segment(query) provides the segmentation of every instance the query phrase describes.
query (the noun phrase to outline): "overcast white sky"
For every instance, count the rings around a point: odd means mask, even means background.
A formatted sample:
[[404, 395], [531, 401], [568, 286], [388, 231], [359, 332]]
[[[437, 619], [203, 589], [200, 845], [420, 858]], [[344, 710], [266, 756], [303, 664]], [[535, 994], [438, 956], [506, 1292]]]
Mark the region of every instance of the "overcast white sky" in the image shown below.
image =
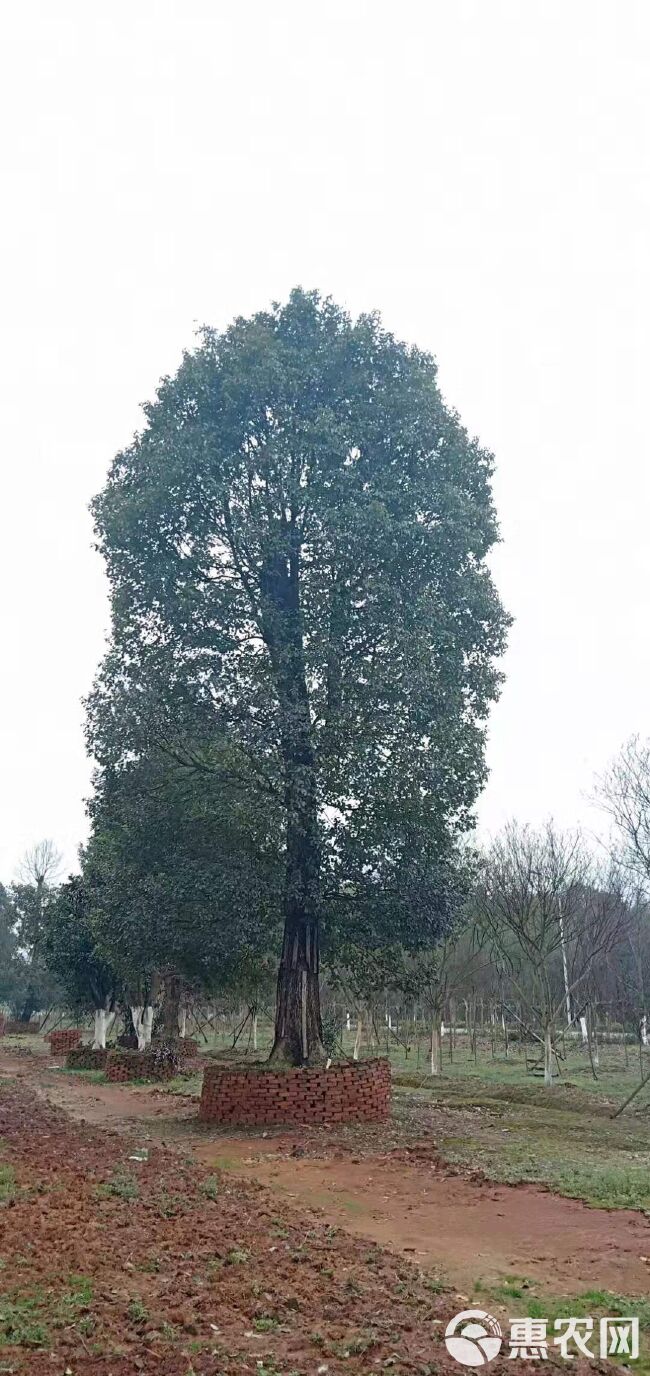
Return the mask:
[[295, 283], [328, 291], [353, 311], [378, 307], [391, 329], [436, 353], [444, 394], [497, 457], [496, 495], [504, 540], [493, 564], [503, 598], [516, 618], [506, 662], [507, 684], [490, 723], [490, 782], [479, 809], [482, 828], [493, 830], [508, 816], [594, 823], [585, 799], [593, 777], [630, 732], [650, 733], [648, 378], [650, 373], [650, 6], [643, 0], [206, 0], [30, 0], [4, 7], [0, 65], [1, 213], [0, 414], [2, 493], [0, 512], [0, 878], [9, 879], [24, 848], [44, 835], [54, 838], [71, 865], [85, 830], [83, 800], [89, 785], [80, 700], [91, 684], [107, 625], [106, 593], [86, 507], [115, 451], [128, 440], [161, 373], [174, 369], [198, 322], [220, 325], [284, 296]]

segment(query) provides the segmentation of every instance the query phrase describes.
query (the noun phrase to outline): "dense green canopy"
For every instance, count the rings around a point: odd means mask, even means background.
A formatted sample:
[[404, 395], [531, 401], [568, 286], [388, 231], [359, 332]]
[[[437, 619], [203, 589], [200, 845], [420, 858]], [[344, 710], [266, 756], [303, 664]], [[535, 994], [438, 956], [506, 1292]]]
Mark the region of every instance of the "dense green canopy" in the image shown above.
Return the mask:
[[[492, 457], [472, 439], [440, 397], [433, 358], [389, 335], [375, 315], [353, 321], [331, 301], [297, 289], [285, 305], [234, 323], [223, 335], [209, 330], [146, 409], [146, 428], [115, 461], [94, 513], [112, 591], [113, 640], [89, 709], [90, 741], [102, 767], [121, 767], [153, 740], [182, 754], [184, 737], [209, 716], [215, 737], [227, 740], [249, 791], [282, 813], [285, 846], [284, 919], [275, 1052], [296, 1061], [319, 1056], [318, 939], [324, 912], [338, 903], [342, 922], [405, 922], [407, 940], [431, 941], [443, 926], [455, 840], [472, 822], [472, 810], [484, 779], [484, 721], [500, 684], [495, 662], [503, 647], [507, 622], [485, 560], [497, 534], [490, 487]], [[193, 765], [231, 778], [233, 762], [212, 759], [207, 751]]]

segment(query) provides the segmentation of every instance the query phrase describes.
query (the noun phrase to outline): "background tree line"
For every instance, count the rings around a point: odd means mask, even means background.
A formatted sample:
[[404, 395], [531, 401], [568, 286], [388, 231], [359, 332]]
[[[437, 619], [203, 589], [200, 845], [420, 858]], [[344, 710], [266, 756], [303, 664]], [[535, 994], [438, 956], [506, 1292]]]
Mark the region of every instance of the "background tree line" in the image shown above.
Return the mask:
[[[354, 925], [340, 924], [336, 903], [323, 935], [325, 1034], [328, 1051], [336, 1053], [344, 1026], [356, 1030], [354, 1055], [373, 1047], [408, 1046], [426, 1034], [430, 1073], [442, 1071], [443, 1045], [453, 1057], [453, 1035], [489, 1039], [495, 1054], [508, 1055], [514, 1044], [525, 1043], [550, 1084], [560, 1072], [567, 1041], [583, 1045], [596, 1075], [602, 1038], [646, 1044], [650, 977], [650, 865], [637, 844], [645, 813], [634, 814], [632, 827], [618, 823], [614, 809], [644, 809], [650, 792], [647, 746], [630, 741], [597, 789], [615, 824], [609, 849], [590, 849], [579, 833], [510, 825], [483, 852], [465, 842], [455, 858], [454, 899], [434, 940], [428, 940], [429, 918], [418, 933], [418, 906], [432, 902], [424, 874], [408, 894], [408, 920], [401, 923], [396, 941], [386, 939], [387, 927], [366, 926], [356, 904]], [[282, 836], [271, 809], [258, 809], [238, 785], [230, 792], [216, 787], [213, 771], [188, 773], [165, 755], [136, 763], [98, 788], [92, 804], [93, 828], [79, 875], [57, 883], [55, 848], [45, 842], [30, 852], [22, 881], [2, 892], [2, 999], [26, 1023], [33, 1012], [61, 1003], [77, 1014], [94, 1014], [96, 1045], [104, 1045], [112, 1014], [120, 1008], [124, 1029], [145, 1045], [155, 1030], [169, 1040], [185, 1030], [187, 1014], [217, 1001], [250, 1010], [252, 1028], [260, 1010], [269, 1013], [282, 924]], [[636, 760], [640, 785], [635, 804], [629, 781], [629, 759]]]

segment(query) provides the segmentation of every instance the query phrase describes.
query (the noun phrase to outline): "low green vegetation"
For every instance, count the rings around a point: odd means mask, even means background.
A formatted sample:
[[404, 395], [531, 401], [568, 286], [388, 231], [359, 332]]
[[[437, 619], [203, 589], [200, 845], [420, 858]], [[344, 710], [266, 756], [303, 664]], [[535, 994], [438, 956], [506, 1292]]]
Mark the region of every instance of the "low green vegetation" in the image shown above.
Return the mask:
[[553, 1335], [555, 1319], [570, 1317], [593, 1317], [596, 1326], [601, 1317], [635, 1317], [639, 1318], [640, 1356], [631, 1366], [637, 1376], [647, 1376], [650, 1372], [650, 1300], [639, 1296], [626, 1296], [606, 1290], [594, 1289], [576, 1295], [560, 1296], [535, 1294], [535, 1282], [523, 1276], [505, 1276], [495, 1285], [487, 1285], [479, 1278], [473, 1285], [473, 1299], [500, 1318], [505, 1317], [507, 1322], [514, 1318], [525, 1316], [535, 1319], [547, 1319], [547, 1334]]
[[57, 1294], [39, 1287], [31, 1291], [14, 1290], [0, 1296], [0, 1346], [20, 1346], [37, 1348], [47, 1346], [52, 1330], [74, 1326], [88, 1330], [92, 1297], [92, 1284], [88, 1278], [81, 1276], [70, 1276], [66, 1287]]
[[139, 1187], [136, 1178], [128, 1172], [117, 1173], [108, 1181], [97, 1187], [97, 1197], [117, 1197], [127, 1200], [137, 1199], [139, 1193]]
[[398, 1117], [403, 1094], [431, 1104], [435, 1116], [434, 1131], [438, 1148], [445, 1160], [481, 1170], [491, 1179], [506, 1183], [529, 1182], [545, 1184], [558, 1193], [598, 1207], [635, 1209], [650, 1213], [650, 1145], [643, 1093], [638, 1100], [640, 1112], [631, 1107], [615, 1119], [612, 1115], [638, 1081], [638, 1074], [624, 1064], [620, 1048], [607, 1048], [602, 1077], [596, 1082], [579, 1063], [571, 1065], [565, 1081], [550, 1089], [526, 1076], [525, 1064], [482, 1060], [470, 1070], [460, 1056], [454, 1063], [452, 1075], [425, 1079], [396, 1076]]
[[13, 1198], [16, 1193], [16, 1186], [13, 1168], [9, 1165], [5, 1164], [0, 1164], [0, 1204], [4, 1203]]
[[218, 1175], [212, 1174], [202, 1181], [200, 1185], [201, 1192], [208, 1198], [212, 1200], [216, 1200], [220, 1192], [220, 1183]]
[[65, 1068], [65, 1074], [82, 1079], [93, 1084], [103, 1084], [108, 1083], [106, 1075], [103, 1070], [87, 1069]]

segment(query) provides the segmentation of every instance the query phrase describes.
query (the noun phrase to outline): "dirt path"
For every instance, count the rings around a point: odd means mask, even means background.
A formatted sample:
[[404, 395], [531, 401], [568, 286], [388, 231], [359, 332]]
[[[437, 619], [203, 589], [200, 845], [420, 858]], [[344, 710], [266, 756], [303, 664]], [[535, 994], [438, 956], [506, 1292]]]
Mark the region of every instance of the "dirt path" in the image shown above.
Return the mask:
[[405, 1254], [422, 1267], [434, 1267], [454, 1285], [467, 1290], [479, 1279], [488, 1285], [500, 1281], [507, 1274], [528, 1278], [552, 1294], [574, 1294], [594, 1288], [647, 1296], [650, 1279], [650, 1266], [642, 1259], [650, 1250], [650, 1227], [643, 1215], [629, 1211], [601, 1211], [529, 1186], [503, 1186], [446, 1174], [420, 1163], [410, 1166], [381, 1157], [358, 1162], [301, 1160], [290, 1157], [257, 1153], [250, 1143], [243, 1157], [240, 1143], [197, 1145], [195, 1155], [206, 1164], [224, 1162], [240, 1176], [264, 1183], [293, 1202], [319, 1208], [327, 1221]]
[[263, 1183], [283, 1199], [318, 1211], [321, 1219], [394, 1250], [424, 1268], [434, 1268], [450, 1283], [464, 1292], [480, 1279], [486, 1286], [512, 1274], [527, 1278], [545, 1293], [572, 1295], [595, 1288], [647, 1296], [650, 1280], [650, 1223], [640, 1212], [597, 1210], [534, 1187], [498, 1185], [447, 1169], [433, 1149], [385, 1151], [360, 1157], [323, 1140], [320, 1156], [304, 1154], [305, 1134], [298, 1129], [261, 1136], [229, 1136], [197, 1126], [195, 1101], [148, 1089], [94, 1084], [24, 1060], [16, 1063], [4, 1056], [0, 1071], [26, 1076], [42, 1096], [80, 1120], [121, 1130], [141, 1128], [144, 1137], [151, 1134], [172, 1143], [179, 1140], [202, 1164], [228, 1170], [238, 1177]]

